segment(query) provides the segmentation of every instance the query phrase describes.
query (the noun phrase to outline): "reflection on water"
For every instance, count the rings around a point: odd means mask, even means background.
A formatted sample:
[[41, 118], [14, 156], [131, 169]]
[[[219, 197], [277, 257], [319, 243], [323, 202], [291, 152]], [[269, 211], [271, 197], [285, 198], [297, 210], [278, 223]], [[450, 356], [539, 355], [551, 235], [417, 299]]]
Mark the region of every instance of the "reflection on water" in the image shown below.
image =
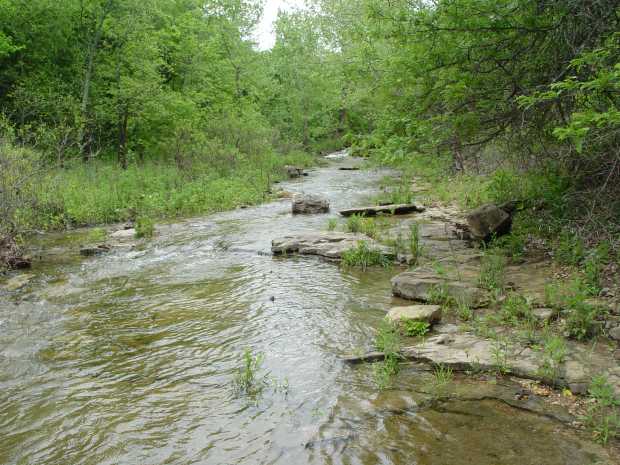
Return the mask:
[[[436, 409], [418, 409], [423, 400], [424, 372], [402, 373], [395, 391], [376, 392], [370, 367], [348, 368], [339, 361], [339, 355], [370, 347], [375, 329], [391, 302], [389, 276], [399, 270], [346, 271], [333, 264], [310, 258], [273, 258], [267, 255], [272, 237], [306, 229], [325, 229], [329, 215], [291, 216], [289, 200], [164, 226], [159, 236], [144, 247], [118, 249], [106, 256], [84, 260], [75, 253], [80, 238], [73, 235], [42, 238], [46, 257], [34, 270], [35, 280], [20, 292], [0, 296], [0, 464], [256, 464], [260, 463], [375, 464], [590, 464], [591, 451], [557, 423], [492, 402], [459, 402]], [[340, 160], [282, 188], [328, 195], [335, 210], [356, 204], [372, 193], [383, 172], [339, 171]], [[233, 396], [231, 381], [245, 347], [265, 354], [264, 370], [275, 380], [288, 380], [289, 390], [268, 389], [254, 401]]]

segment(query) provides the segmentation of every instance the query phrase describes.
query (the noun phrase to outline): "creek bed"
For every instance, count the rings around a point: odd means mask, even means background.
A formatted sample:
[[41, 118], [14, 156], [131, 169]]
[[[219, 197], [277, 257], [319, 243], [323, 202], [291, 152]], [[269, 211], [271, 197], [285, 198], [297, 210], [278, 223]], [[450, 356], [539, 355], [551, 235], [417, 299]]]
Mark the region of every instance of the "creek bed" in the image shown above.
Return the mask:
[[[82, 232], [43, 236], [38, 242], [41, 259], [34, 264], [32, 281], [18, 291], [0, 293], [0, 464], [17, 464], [355, 464], [548, 465], [614, 463], [605, 450], [587, 441], [587, 437], [544, 415], [521, 411], [499, 401], [466, 397], [481, 390], [484, 384], [460, 379], [453, 385], [461, 394], [450, 401], [428, 407], [428, 373], [406, 366], [390, 390], [380, 392], [375, 385], [372, 366], [350, 367], [342, 363], [341, 355], [371, 349], [376, 329], [393, 301], [389, 279], [401, 269], [348, 270], [313, 257], [270, 257], [271, 238], [308, 230], [324, 230], [337, 211], [365, 203], [387, 171], [343, 170], [338, 168], [355, 166], [356, 160], [336, 159], [302, 179], [280, 184], [284, 190], [324, 195], [331, 200], [332, 214], [291, 216], [290, 199], [162, 226], [156, 238], [135, 247], [117, 247], [104, 256], [87, 258], [78, 255]], [[235, 396], [232, 381], [245, 348], [264, 355], [264, 373], [269, 372], [269, 383], [257, 397]]]

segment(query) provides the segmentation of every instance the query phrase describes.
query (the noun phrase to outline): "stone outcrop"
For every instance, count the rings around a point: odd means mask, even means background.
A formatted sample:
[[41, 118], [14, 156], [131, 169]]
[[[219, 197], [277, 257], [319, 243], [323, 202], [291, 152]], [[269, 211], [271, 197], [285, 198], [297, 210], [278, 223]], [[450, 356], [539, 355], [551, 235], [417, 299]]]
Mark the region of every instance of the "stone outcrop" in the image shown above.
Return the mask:
[[[492, 372], [500, 372], [522, 378], [538, 380], [559, 387], [568, 387], [574, 394], [585, 394], [593, 377], [599, 374], [605, 375], [616, 393], [620, 395], [620, 366], [607, 354], [593, 351], [587, 347], [573, 343], [569, 344], [566, 360], [557, 367], [557, 375], [552, 379], [547, 377], [541, 369], [545, 361], [543, 353], [518, 343], [502, 344], [495, 340], [487, 339], [468, 332], [462, 333], [445, 333], [428, 338], [424, 342], [402, 349], [401, 354], [405, 359], [431, 364], [448, 366], [455, 371]], [[383, 359], [381, 352], [372, 352], [362, 356], [345, 358], [345, 362], [352, 364], [379, 361]]]
[[288, 177], [288, 178], [292, 179], [297, 178], [301, 176], [307, 175], [304, 171], [304, 169], [302, 168], [290, 165], [285, 165], [284, 169]]
[[386, 318], [393, 323], [398, 323], [404, 320], [412, 320], [430, 323], [431, 325], [440, 321], [442, 316], [442, 310], [440, 306], [436, 305], [413, 305], [411, 306], [403, 306], [393, 307], [388, 313]]
[[469, 212], [466, 218], [471, 236], [475, 239], [487, 241], [494, 237], [498, 237], [505, 234], [509, 233], [512, 225], [512, 217], [510, 213], [494, 204], [487, 204]]
[[394, 255], [391, 249], [378, 243], [372, 239], [362, 234], [331, 232], [309, 232], [273, 239], [271, 248], [274, 255], [290, 254], [313, 255], [320, 256], [325, 258], [337, 260], [341, 259], [343, 252], [356, 247], [360, 241], [364, 241], [370, 249], [381, 251], [386, 256], [393, 257]]
[[412, 213], [423, 212], [425, 208], [414, 204], [388, 204], [386, 205], [370, 206], [347, 209], [340, 211], [340, 215], [347, 217], [355, 214], [363, 216], [377, 216], [378, 214], [395, 215], [402, 215]]
[[292, 204], [292, 210], [293, 214], [312, 214], [329, 212], [330, 207], [329, 200], [322, 196], [314, 194], [297, 194], [293, 197]]
[[486, 302], [485, 293], [480, 289], [471, 284], [446, 277], [441, 276], [431, 269], [420, 268], [415, 270], [402, 273], [392, 278], [392, 290], [394, 295], [410, 300], [425, 302], [431, 302], [435, 300], [439, 297], [448, 297], [465, 304], [475, 307], [481, 306]]

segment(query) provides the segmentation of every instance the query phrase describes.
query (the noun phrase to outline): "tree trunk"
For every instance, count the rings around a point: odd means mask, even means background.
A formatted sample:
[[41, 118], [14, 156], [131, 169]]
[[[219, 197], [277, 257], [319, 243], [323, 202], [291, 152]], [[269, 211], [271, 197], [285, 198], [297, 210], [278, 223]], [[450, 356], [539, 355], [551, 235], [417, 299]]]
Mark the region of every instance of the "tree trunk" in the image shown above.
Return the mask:
[[118, 159], [121, 166], [123, 170], [126, 170], [128, 166], [127, 153], [127, 139], [128, 117], [128, 110], [127, 106], [124, 106], [123, 109], [119, 110], [118, 129]]
[[94, 70], [95, 59], [103, 31], [103, 24], [112, 6], [112, 0], [108, 0], [105, 5], [100, 17], [92, 40], [88, 48], [88, 54], [86, 62], [86, 66], [82, 88], [82, 96], [80, 110], [80, 116], [78, 142], [79, 143], [83, 161], [87, 162], [90, 157], [91, 142], [87, 132], [88, 112], [90, 104], [90, 91], [92, 78]]

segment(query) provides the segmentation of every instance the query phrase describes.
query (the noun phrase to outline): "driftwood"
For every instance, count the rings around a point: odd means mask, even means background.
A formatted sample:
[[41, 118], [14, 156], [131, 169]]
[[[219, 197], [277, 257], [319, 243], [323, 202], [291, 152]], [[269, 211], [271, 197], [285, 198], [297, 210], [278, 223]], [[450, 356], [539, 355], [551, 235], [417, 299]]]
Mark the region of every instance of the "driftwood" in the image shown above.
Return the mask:
[[356, 214], [363, 216], [375, 216], [379, 214], [383, 214], [402, 215], [410, 213], [421, 212], [425, 211], [424, 207], [413, 204], [389, 204], [387, 205], [382, 205], [347, 209], [340, 211], [340, 215], [347, 217]]

